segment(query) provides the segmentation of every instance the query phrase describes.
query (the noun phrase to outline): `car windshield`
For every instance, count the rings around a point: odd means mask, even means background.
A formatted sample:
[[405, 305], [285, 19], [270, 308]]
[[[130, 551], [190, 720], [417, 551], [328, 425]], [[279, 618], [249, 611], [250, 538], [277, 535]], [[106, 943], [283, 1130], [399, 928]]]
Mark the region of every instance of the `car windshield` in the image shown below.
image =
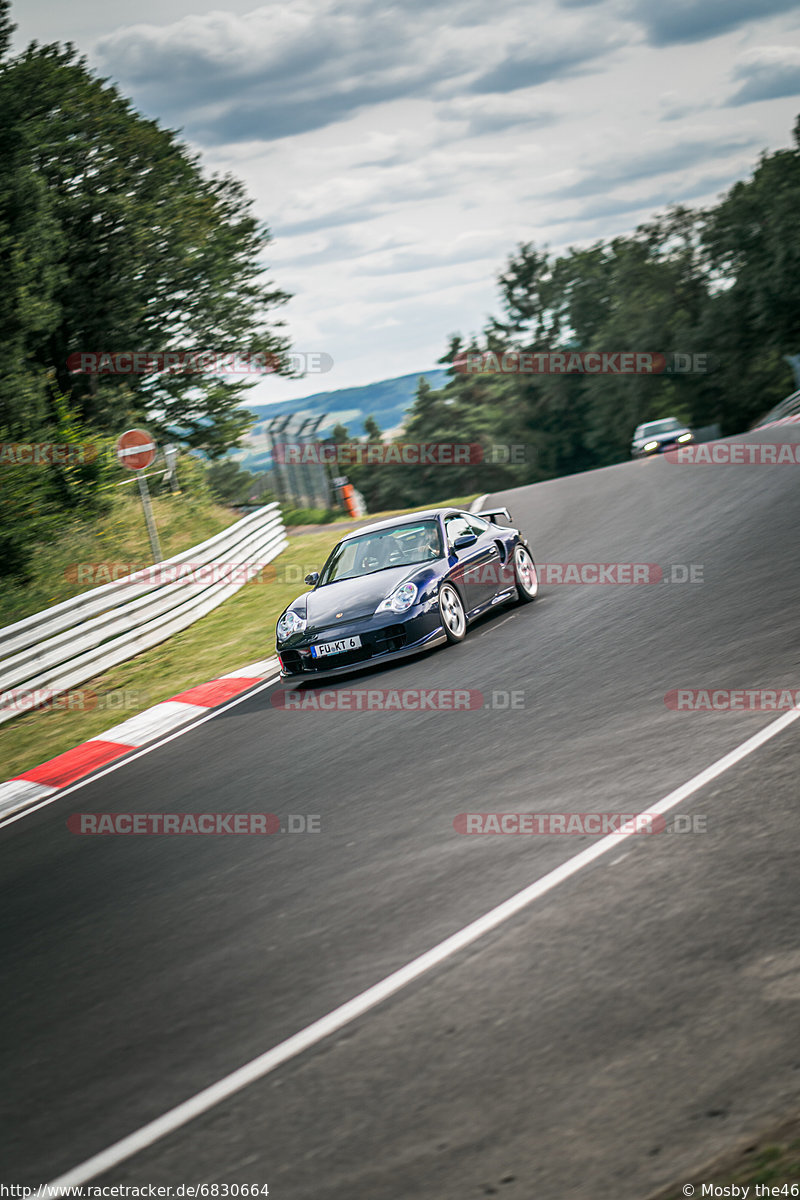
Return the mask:
[[649, 437], [682, 429], [683, 427], [677, 419], [672, 418], [648, 423], [640, 427], [640, 436], [645, 437]]
[[389, 527], [344, 540], [336, 546], [322, 569], [317, 587], [340, 580], [355, 578], [397, 566], [412, 565], [434, 560], [442, 556], [440, 531], [437, 520], [427, 520]]

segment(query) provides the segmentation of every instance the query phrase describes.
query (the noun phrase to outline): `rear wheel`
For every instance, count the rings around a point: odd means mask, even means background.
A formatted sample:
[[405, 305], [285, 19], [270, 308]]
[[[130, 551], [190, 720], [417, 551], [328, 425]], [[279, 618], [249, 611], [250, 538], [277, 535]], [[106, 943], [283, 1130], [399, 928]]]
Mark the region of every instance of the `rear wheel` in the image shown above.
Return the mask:
[[443, 583], [439, 591], [439, 608], [445, 634], [449, 643], [453, 644], [463, 641], [466, 634], [466, 618], [463, 605], [459, 596], [452, 584]]
[[530, 603], [537, 597], [539, 589], [539, 581], [535, 565], [529, 552], [523, 544], [517, 544], [514, 551], [514, 570], [518, 599], [520, 603]]

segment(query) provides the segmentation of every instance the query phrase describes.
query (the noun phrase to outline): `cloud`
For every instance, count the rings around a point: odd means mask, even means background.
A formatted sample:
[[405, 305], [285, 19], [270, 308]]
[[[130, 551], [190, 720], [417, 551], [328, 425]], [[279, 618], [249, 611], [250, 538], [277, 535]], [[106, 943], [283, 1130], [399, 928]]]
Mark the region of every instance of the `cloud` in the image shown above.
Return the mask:
[[741, 86], [726, 102], [729, 107], [800, 94], [800, 48], [789, 46], [762, 46], [744, 54], [734, 72], [734, 78], [741, 81]]
[[274, 237], [305, 234], [351, 224], [363, 224], [380, 215], [384, 210], [379, 206], [368, 204], [355, 204], [335, 210], [325, 210], [294, 220], [285, 220], [277, 219], [272, 222], [272, 232]]
[[272, 141], [326, 128], [355, 114], [364, 108], [402, 98], [415, 92], [425, 81], [418, 76], [414, 79], [364, 86], [343, 87], [338, 91], [332, 90], [308, 99], [285, 97], [272, 84], [260, 83], [252, 87], [246, 100], [231, 103], [218, 112], [200, 112], [194, 117], [186, 115], [182, 118], [198, 142], [205, 145], [226, 144], [255, 140]]
[[[101, 38], [95, 48], [103, 70], [135, 96], [137, 104], [206, 146], [281, 139], [323, 129], [390, 102], [414, 99], [464, 104], [471, 96], [503, 95], [588, 71], [620, 43], [605, 26], [549, 9], [548, 0], [541, 0], [535, 21], [521, 0], [498, 0], [491, 14], [473, 0], [446, 0], [434, 7], [409, 0], [402, 6], [362, 0], [296, 0], [289, 6], [276, 1], [245, 14], [218, 11], [186, 16], [167, 25], [135, 24]], [[527, 117], [520, 109], [489, 106], [481, 111], [476, 103], [468, 117], [467, 137], [499, 132], [514, 125], [547, 121], [531, 104]]]
[[561, 199], [576, 198], [594, 195], [644, 179], [668, 173], [672, 174], [697, 164], [739, 153], [755, 145], [752, 137], [734, 136], [726, 138], [690, 141], [648, 150], [626, 158], [618, 158], [615, 154], [610, 161], [588, 171], [582, 179], [548, 193]]
[[627, 11], [629, 16], [643, 25], [650, 43], [657, 46], [702, 41], [737, 28], [747, 23], [797, 9], [797, 0], [633, 0]]
[[680, 93], [671, 91], [662, 94], [659, 98], [659, 105], [662, 111], [660, 121], [670, 121], [681, 120], [688, 116], [693, 116], [703, 111], [708, 105], [695, 102], [687, 102]]
[[476, 137], [488, 134], [498, 134], [517, 127], [539, 128], [555, 124], [560, 119], [553, 110], [536, 106], [528, 96], [514, 95], [478, 95], [462, 97], [437, 104], [436, 115], [442, 121], [464, 123], [463, 137]]
[[329, 235], [320, 231], [283, 239], [271, 246], [269, 251], [270, 265], [280, 267], [286, 264], [292, 268], [317, 267], [334, 263], [352, 263], [396, 252], [415, 251], [416, 243], [391, 236], [368, 236], [371, 231], [360, 229], [357, 234], [347, 230], [338, 230]]
[[427, 201], [436, 202], [463, 189], [463, 178], [470, 178], [475, 186], [479, 179], [493, 181], [506, 162], [507, 156], [499, 149], [469, 151], [450, 148], [447, 156], [435, 151], [421, 154], [417, 159], [388, 167], [383, 165], [340, 173], [320, 182], [319, 177], [288, 196], [282, 208], [271, 217], [270, 225], [274, 236], [307, 234], [338, 226], [365, 223], [393, 211], [405, 203]]
[[560, 220], [551, 221], [550, 224], [557, 225], [561, 223], [597, 220], [603, 218], [644, 211], [650, 214], [664, 208], [669, 204], [677, 204], [713, 194], [718, 195], [729, 187], [741, 177], [741, 171], [733, 169], [728, 172], [703, 177], [682, 188], [675, 189], [671, 188], [667, 197], [663, 189], [652, 192], [644, 198], [628, 199], [610, 197], [599, 201], [595, 200], [583, 206], [575, 213]]
[[219, 12], [188, 16], [166, 26], [136, 25], [122, 29], [100, 40], [96, 49], [105, 70], [121, 80], [145, 106], [172, 123], [185, 126], [192, 136], [206, 144], [262, 139], [271, 140], [323, 128], [371, 106], [404, 97], [429, 93], [444, 80], [470, 69], [472, 61], [452, 36], [447, 44], [428, 37], [424, 20], [410, 21], [395, 7], [373, 8], [366, 17], [357, 4], [346, 9], [335, 4], [298, 0], [290, 6], [274, 4], [243, 15]]
[[598, 70], [602, 61], [618, 43], [606, 36], [599, 39], [586, 36], [573, 44], [567, 41], [537, 48], [529, 52], [515, 50], [469, 85], [469, 90], [475, 93], [506, 93], [543, 84], [558, 79], [585, 73], [591, 63], [596, 62]]
[[710, 106], [697, 103], [699, 104], [677, 104], [672, 107], [666, 107], [659, 120], [667, 122], [683, 120], [687, 117], [695, 116], [705, 111]]
[[402, 248], [385, 255], [379, 255], [378, 261], [360, 266], [355, 273], [360, 275], [391, 276], [438, 269], [483, 261], [495, 264], [501, 257], [507, 246], [507, 236], [504, 231], [499, 229], [492, 232], [463, 235], [448, 242], [432, 245]]

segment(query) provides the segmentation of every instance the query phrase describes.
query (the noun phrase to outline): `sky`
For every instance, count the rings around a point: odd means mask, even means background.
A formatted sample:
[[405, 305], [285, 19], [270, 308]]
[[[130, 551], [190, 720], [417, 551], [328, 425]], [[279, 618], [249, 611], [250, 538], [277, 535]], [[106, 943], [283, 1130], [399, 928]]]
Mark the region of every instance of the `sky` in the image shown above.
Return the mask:
[[752, 171], [761, 152], [789, 146], [800, 105], [800, 0], [429, 0], [303, 0], [254, 7], [252, 0], [226, 0], [209, 9], [203, 0], [28, 0], [13, 7], [17, 50], [30, 42], [72, 41], [98, 73], [116, 82], [142, 113], [177, 131], [210, 170], [242, 178], [273, 238], [264, 257], [274, 283], [294, 295], [281, 314], [298, 355], [331, 356], [333, 367], [296, 381], [265, 376], [248, 395], [248, 403], [266, 403], [432, 369], [454, 333], [469, 337], [500, 311], [497, 277], [521, 241], [558, 251], [627, 232], [671, 203], [705, 206]]

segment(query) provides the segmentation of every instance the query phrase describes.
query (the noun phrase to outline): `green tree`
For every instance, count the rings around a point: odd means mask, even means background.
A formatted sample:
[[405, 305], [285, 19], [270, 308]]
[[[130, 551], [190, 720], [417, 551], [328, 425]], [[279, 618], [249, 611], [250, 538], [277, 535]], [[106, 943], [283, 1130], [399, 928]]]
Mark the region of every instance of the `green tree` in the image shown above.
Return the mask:
[[[114, 440], [100, 437], [86, 426], [67, 398], [50, 384], [50, 401], [53, 417], [37, 431], [36, 441], [69, 447], [78, 452], [66, 457], [66, 461], [49, 463], [15, 462], [17, 441], [7, 443], [0, 467], [0, 577], [24, 584], [30, 575], [30, 565], [40, 546], [61, 533], [69, 522], [91, 520], [108, 510], [111, 504], [109, 486], [118, 469], [112, 450]], [[0, 443], [9, 442], [0, 429]]]
[[0, 0], [0, 59], [4, 57], [9, 49], [13, 32], [16, 27], [10, 17], [10, 0]]
[[[69, 360], [74, 353], [197, 350], [264, 356], [286, 374], [287, 341], [275, 312], [289, 297], [270, 282], [260, 262], [271, 235], [256, 219], [242, 185], [231, 177], [207, 176], [175, 134], [140, 116], [118, 90], [93, 74], [71, 45], [31, 46], [15, 58], [7, 57], [12, 28], [8, 0], [0, 0], [0, 292], [0, 443], [93, 441], [104, 451], [94, 463], [15, 465], [13, 451], [0, 458], [0, 573], [24, 582], [32, 556], [66, 521], [92, 519], [107, 501], [109, 444], [124, 427], [143, 422], [156, 434], [218, 458], [239, 440], [254, 418], [240, 405], [249, 386], [240, 376], [189, 374], [105, 375], [72, 373]], [[182, 488], [200, 494], [205, 485], [192, 459], [181, 460]]]
[[214, 463], [209, 467], [207, 474], [208, 487], [212, 495], [222, 503], [232, 505], [246, 503], [250, 493], [255, 478], [250, 471], [244, 470], [238, 462], [231, 460], [227, 460]]
[[[29, 371], [54, 370], [60, 390], [69, 390], [85, 421], [112, 431], [134, 419], [215, 457], [237, 443], [253, 419], [240, 405], [249, 385], [239, 376], [173, 373], [128, 374], [72, 374], [67, 363], [72, 355], [83, 353], [177, 350], [266, 355], [285, 365], [288, 345], [273, 312], [289, 298], [266, 278], [260, 259], [271, 239], [268, 231], [255, 217], [241, 182], [229, 177], [209, 177], [172, 132], [139, 115], [114, 86], [95, 76], [71, 45], [33, 45], [0, 70], [0, 121], [18, 173], [6, 209], [33, 195], [32, 237], [50, 274], [37, 312], [26, 317], [31, 333], [26, 349]], [[24, 416], [25, 406], [21, 400], [15, 417]], [[60, 237], [47, 229], [55, 221]]]
[[800, 353], [800, 118], [796, 121], [793, 148], [762, 155], [752, 178], [734, 184], [720, 204], [709, 212], [702, 232], [714, 292], [704, 319], [703, 334], [720, 359], [721, 418], [724, 432], [734, 432], [753, 422], [792, 389], [792, 374], [782, 355]]

